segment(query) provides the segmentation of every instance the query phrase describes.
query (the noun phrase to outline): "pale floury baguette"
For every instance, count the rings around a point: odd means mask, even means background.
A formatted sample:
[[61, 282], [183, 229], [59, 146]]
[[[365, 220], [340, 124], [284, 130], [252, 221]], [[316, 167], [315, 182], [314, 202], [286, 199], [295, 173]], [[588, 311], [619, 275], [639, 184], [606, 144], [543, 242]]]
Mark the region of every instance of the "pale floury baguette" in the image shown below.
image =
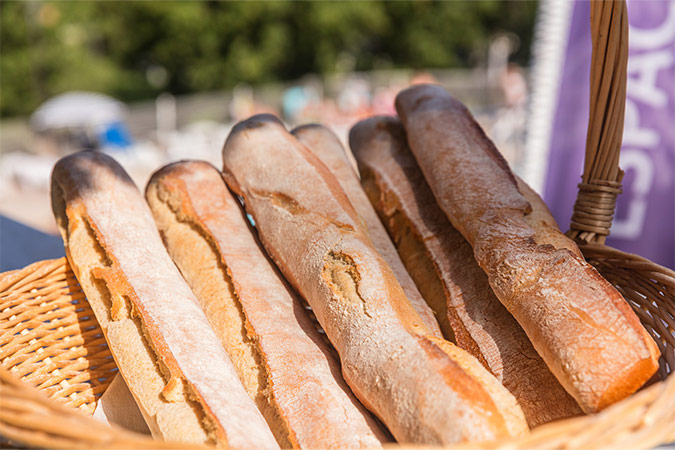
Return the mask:
[[335, 177], [359, 216], [364, 220], [369, 236], [375, 247], [391, 268], [410, 302], [432, 333], [438, 337], [442, 337], [441, 331], [433, 312], [420, 293], [417, 287], [404, 266], [393, 244], [361, 186], [357, 174], [349, 160], [345, 151], [337, 136], [325, 126], [319, 124], [303, 125], [291, 131], [293, 135], [319, 158]]
[[153, 175], [146, 189], [146, 196], [168, 251], [197, 297], [210, 322], [230, 356], [243, 384], [265, 417], [282, 448], [376, 448], [387, 437], [363, 406], [359, 404], [342, 378], [338, 362], [306, 313], [303, 305], [288, 288], [257, 242], [240, 206], [227, 188], [218, 170], [206, 162], [186, 161], [166, 166]]
[[572, 242], [550, 224], [542, 223], [519, 187], [506, 162], [463, 105], [438, 86], [422, 85], [409, 88], [397, 95], [396, 106], [406, 131], [409, 145], [442, 210], [472, 246], [477, 262], [486, 273], [494, 293], [524, 329], [537, 351], [564, 387], [586, 412], [595, 412], [631, 394], [646, 382], [658, 368], [659, 350], [623, 297], [581, 257]]
[[527, 426], [521, 410], [512, 396], [475, 358], [447, 341], [434, 337], [409, 302], [391, 270], [374, 248], [360, 219], [336, 180], [325, 166], [286, 130], [279, 120], [270, 115], [259, 115], [236, 125], [227, 140], [223, 152], [225, 180], [234, 192], [242, 196], [247, 210], [253, 217], [263, 245], [289, 281], [306, 299], [339, 354], [345, 379], [359, 399], [385, 423], [396, 439], [402, 442], [445, 444], [470, 440], [488, 440], [526, 432]]
[[279, 448], [265, 421], [245, 391], [228, 357], [210, 326], [195, 297], [165, 250], [149, 209], [143, 197], [124, 170], [110, 157], [100, 153], [82, 152], [62, 158], [53, 169], [51, 187], [52, 207], [65, 244], [67, 257], [90, 303], [121, 373], [155, 437], [168, 440], [212, 444], [237, 448]]
[[[475, 261], [472, 248], [459, 232], [454, 229], [443, 212], [436, 203], [432, 193], [407, 145], [403, 129], [397, 118], [380, 116], [367, 119], [356, 124], [350, 132], [350, 145], [358, 163], [364, 188], [395, 242], [403, 260], [425, 297], [435, 309], [445, 335], [452, 336], [457, 345], [471, 353], [504, 384], [517, 399], [531, 427], [582, 413], [580, 408], [559, 383], [536, 352], [524, 331], [494, 295], [485, 274]], [[547, 214], [544, 204], [542, 214]]]

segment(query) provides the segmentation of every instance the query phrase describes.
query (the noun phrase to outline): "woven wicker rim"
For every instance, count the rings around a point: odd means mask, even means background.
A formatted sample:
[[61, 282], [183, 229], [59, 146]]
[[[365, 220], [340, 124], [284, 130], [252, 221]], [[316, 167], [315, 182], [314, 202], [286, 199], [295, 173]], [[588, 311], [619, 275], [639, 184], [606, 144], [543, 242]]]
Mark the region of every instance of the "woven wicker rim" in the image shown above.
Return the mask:
[[[13, 441], [46, 448], [114, 448], [119, 449], [128, 448], [153, 449], [206, 448], [198, 445], [156, 441], [149, 437], [130, 432], [122, 428], [101, 423], [76, 409], [64, 407], [49, 399], [41, 392], [25, 383], [20, 381], [3, 367], [0, 371], [0, 398], [2, 398], [2, 408], [0, 412], [0, 434]], [[12, 442], [8, 443], [1, 448], [10, 448]]]

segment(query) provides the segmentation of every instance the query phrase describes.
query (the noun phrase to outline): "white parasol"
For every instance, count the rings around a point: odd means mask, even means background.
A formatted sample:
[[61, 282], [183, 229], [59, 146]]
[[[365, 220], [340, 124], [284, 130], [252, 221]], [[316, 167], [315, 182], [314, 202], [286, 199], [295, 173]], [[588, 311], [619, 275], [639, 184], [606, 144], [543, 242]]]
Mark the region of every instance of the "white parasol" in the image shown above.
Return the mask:
[[100, 126], [116, 122], [123, 121], [126, 108], [122, 102], [108, 96], [98, 93], [73, 91], [56, 96], [42, 104], [30, 117], [30, 125], [33, 130], [39, 132], [67, 128], [87, 128]]

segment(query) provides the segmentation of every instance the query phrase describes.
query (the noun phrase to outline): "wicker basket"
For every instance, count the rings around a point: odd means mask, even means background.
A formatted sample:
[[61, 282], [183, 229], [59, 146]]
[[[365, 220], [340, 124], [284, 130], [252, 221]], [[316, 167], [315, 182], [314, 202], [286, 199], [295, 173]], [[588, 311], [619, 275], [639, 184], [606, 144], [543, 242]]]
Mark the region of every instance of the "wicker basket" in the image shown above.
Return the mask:
[[[661, 350], [659, 381], [598, 414], [559, 421], [538, 427], [526, 437], [479, 444], [462, 444], [454, 448], [531, 449], [649, 448], [675, 439], [675, 377], [669, 376], [675, 365], [675, 272], [638, 257], [604, 246], [611, 222], [622, 174], [618, 166], [625, 100], [627, 48], [627, 18], [624, 0], [614, 2], [592, 2], [593, 61], [591, 75], [591, 107], [584, 173], [569, 235], [578, 241], [585, 256], [627, 299]], [[186, 444], [160, 442], [120, 428], [110, 427], [91, 418], [97, 399], [106, 389], [117, 370], [98, 324], [66, 258], [37, 262], [21, 270], [0, 274], [0, 436], [10, 440], [1, 443], [53, 448], [188, 448]]]

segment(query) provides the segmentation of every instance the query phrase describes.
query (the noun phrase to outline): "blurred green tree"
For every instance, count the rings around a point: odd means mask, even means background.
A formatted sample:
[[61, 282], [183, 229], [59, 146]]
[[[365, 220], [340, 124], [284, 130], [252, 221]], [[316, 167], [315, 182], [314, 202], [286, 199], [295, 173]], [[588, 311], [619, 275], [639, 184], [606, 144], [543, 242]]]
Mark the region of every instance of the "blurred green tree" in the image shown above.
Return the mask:
[[515, 57], [518, 62], [527, 64], [536, 5], [534, 1], [422, 1], [310, 2], [284, 1], [267, 2], [166, 1], [76, 1], [4, 1], [0, 3], [0, 116], [25, 115], [50, 96], [69, 90], [91, 90], [106, 93], [125, 101], [151, 98], [165, 90], [177, 94], [230, 88], [239, 82], [255, 83], [293, 79], [307, 73], [327, 74], [339, 70], [370, 70], [374, 68], [427, 68], [460, 67], [475, 63], [484, 55], [491, 35], [501, 32], [512, 32], [522, 40]]

